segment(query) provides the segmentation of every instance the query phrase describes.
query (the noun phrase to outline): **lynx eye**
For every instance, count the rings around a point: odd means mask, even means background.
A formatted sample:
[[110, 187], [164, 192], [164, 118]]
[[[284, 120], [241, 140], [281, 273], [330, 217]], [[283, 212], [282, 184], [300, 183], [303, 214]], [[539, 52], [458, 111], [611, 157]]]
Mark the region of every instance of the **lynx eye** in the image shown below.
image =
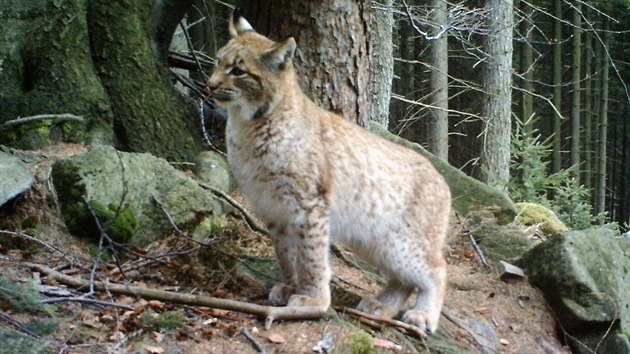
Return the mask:
[[237, 77], [242, 77], [248, 74], [247, 73], [247, 72], [235, 66], [229, 72], [230, 75]]

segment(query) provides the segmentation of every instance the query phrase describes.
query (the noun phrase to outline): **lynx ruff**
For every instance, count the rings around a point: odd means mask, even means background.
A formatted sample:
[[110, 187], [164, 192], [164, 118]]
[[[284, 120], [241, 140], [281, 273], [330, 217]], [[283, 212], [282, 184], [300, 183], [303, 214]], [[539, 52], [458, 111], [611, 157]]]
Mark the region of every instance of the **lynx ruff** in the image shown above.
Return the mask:
[[282, 273], [282, 282], [272, 288], [268, 299], [273, 305], [318, 306], [325, 310], [330, 304], [331, 267], [329, 260], [330, 241], [342, 244], [381, 270], [390, 280], [379, 294], [362, 300], [357, 309], [382, 317], [391, 318], [397, 315], [414, 289], [418, 289], [418, 298], [413, 307], [404, 313], [403, 320], [429, 332], [436, 331], [445, 294], [446, 268], [443, 251], [451, 204], [450, 191], [443, 178], [425, 158], [412, 151], [378, 137], [332, 113], [318, 107], [301, 91], [292, 60], [297, 45], [293, 38], [277, 43], [255, 32], [249, 23], [236, 10], [230, 21], [229, 31], [232, 38], [218, 53], [216, 68], [208, 82], [213, 100], [228, 111], [226, 135], [229, 164], [240, 187], [268, 226]]

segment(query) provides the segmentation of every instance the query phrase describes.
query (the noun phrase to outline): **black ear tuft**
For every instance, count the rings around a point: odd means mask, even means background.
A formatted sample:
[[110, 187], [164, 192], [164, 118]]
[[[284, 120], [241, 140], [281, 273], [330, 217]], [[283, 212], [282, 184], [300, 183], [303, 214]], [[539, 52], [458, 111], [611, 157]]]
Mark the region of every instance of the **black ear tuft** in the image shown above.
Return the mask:
[[232, 15], [233, 21], [238, 21], [242, 16], [243, 18], [243, 12], [242, 8], [238, 7], [235, 7]]

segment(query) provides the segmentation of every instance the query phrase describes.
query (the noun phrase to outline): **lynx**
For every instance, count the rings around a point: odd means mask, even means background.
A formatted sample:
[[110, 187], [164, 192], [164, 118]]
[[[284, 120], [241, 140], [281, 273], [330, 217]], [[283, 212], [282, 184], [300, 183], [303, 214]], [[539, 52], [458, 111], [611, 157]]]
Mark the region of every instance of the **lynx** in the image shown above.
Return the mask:
[[329, 260], [330, 242], [342, 244], [383, 272], [390, 279], [379, 295], [362, 299], [357, 309], [388, 319], [397, 316], [414, 289], [418, 289], [418, 298], [413, 307], [404, 313], [403, 320], [431, 333], [437, 329], [446, 286], [446, 264], [443, 253], [451, 206], [450, 191], [445, 181], [426, 158], [412, 151], [385, 140], [350, 122], [317, 106], [301, 91], [292, 61], [297, 46], [293, 38], [275, 42], [257, 33], [237, 10], [229, 22], [230, 41], [217, 52], [216, 67], [207, 85], [217, 106], [227, 109], [226, 139], [229, 164], [239, 186], [268, 227], [282, 274], [282, 281], [271, 289], [269, 300], [273, 305], [329, 307], [331, 268]]

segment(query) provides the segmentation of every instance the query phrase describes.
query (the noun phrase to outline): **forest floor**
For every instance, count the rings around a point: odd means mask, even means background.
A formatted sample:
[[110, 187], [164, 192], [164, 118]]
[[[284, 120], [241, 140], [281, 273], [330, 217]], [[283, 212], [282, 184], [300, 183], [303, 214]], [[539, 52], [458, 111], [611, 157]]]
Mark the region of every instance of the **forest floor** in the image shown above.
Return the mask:
[[[343, 310], [357, 304], [361, 296], [376, 293], [382, 280], [345, 250], [333, 251], [333, 302], [335, 309], [319, 320], [276, 321], [266, 330], [264, 320], [245, 313], [119, 294], [112, 289], [95, 292], [88, 298], [89, 288], [73, 288], [47, 276], [37, 264], [47, 266], [69, 276], [133, 285], [138, 287], [237, 300], [264, 305], [273, 273], [273, 252], [269, 241], [265, 236], [250, 230], [238, 216], [229, 216], [224, 229], [214, 236], [215, 243], [200, 245], [176, 232], [168, 237], [145, 248], [118, 252], [119, 262], [104, 251], [97, 266], [98, 242], [77, 239], [66, 232], [56, 206], [48, 179], [50, 167], [55, 160], [85, 151], [82, 146], [60, 145], [35, 154], [29, 166], [39, 181], [28, 193], [0, 209], [0, 276], [21, 287], [25, 295], [35, 286], [54, 307], [54, 312], [25, 308], [6, 300], [11, 286], [0, 282], [0, 335], [16, 346], [0, 345], [0, 353], [29, 352], [41, 344], [58, 353], [294, 353], [337, 352], [374, 353], [459, 352], [441, 341], [445, 338], [473, 353], [570, 353], [569, 349], [561, 344], [561, 332], [541, 293], [525, 280], [502, 281], [493, 266], [485, 267], [468, 238], [455, 220], [447, 251], [449, 285], [438, 333], [425, 341], [389, 324], [376, 323]], [[28, 351], [16, 338], [31, 341]], [[36, 237], [38, 241], [29, 240], [28, 235]]]

